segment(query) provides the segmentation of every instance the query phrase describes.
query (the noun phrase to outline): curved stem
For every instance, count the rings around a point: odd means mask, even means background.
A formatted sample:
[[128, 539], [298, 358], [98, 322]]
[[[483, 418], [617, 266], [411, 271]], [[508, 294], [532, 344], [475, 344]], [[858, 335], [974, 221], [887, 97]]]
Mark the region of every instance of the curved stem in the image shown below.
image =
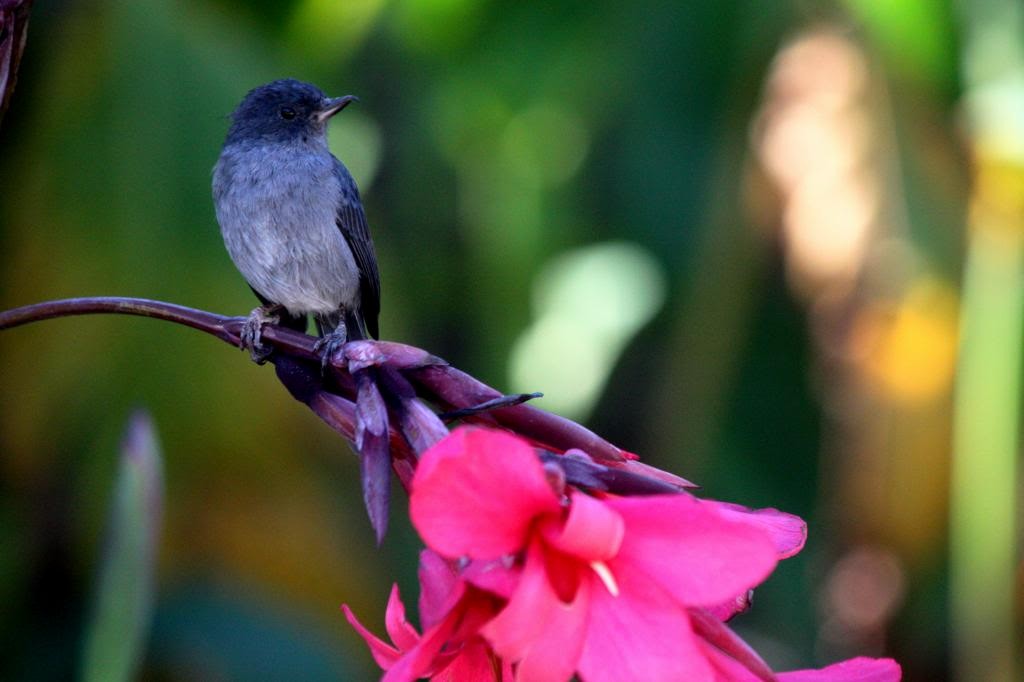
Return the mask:
[[0, 331], [29, 323], [57, 317], [107, 313], [132, 315], [155, 318], [186, 325], [214, 335], [228, 342], [233, 342], [232, 336], [226, 332], [225, 325], [231, 318], [174, 304], [147, 299], [123, 297], [85, 297], [42, 302], [0, 312]]
[[[153, 318], [187, 326], [214, 336], [236, 347], [240, 347], [240, 329], [246, 318], [230, 317], [166, 302], [140, 298], [122, 297], [83, 297], [42, 302], [0, 312], [0, 331], [34, 322], [60, 317], [94, 314], [121, 314]], [[297, 356], [312, 359], [317, 357], [313, 349], [314, 340], [306, 335], [286, 329], [269, 326], [264, 329], [263, 338], [275, 346], [286, 350]]]

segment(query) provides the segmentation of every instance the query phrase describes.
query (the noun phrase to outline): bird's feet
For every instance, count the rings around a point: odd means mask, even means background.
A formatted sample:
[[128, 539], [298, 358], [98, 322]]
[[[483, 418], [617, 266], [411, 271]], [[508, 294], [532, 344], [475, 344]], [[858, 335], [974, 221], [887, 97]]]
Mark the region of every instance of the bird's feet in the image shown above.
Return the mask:
[[317, 341], [314, 347], [314, 351], [321, 354], [321, 365], [322, 371], [325, 371], [335, 353], [343, 347], [348, 340], [348, 335], [346, 326], [343, 320], [339, 322], [335, 329], [325, 335]]
[[279, 305], [259, 306], [253, 310], [243, 324], [240, 336], [242, 349], [248, 351], [253, 361], [260, 365], [264, 364], [274, 349], [262, 345], [262, 327], [266, 324], [279, 324], [283, 307]]

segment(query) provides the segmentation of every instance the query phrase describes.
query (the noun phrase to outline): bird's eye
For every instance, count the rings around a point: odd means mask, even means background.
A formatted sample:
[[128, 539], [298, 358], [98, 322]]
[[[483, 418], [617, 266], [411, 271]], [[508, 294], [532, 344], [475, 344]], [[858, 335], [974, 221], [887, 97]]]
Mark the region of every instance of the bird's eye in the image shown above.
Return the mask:
[[296, 112], [294, 108], [288, 107], [282, 107], [279, 112], [281, 118], [287, 120], [293, 120], [296, 116]]

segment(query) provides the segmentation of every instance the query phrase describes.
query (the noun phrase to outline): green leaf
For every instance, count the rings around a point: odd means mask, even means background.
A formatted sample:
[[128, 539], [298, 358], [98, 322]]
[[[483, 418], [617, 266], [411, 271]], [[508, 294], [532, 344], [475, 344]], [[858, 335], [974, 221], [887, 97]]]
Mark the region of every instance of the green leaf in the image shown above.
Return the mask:
[[141, 410], [131, 417], [122, 443], [116, 484], [108, 522], [92, 611], [86, 626], [81, 678], [86, 682], [113, 682], [132, 679], [140, 663], [150, 627], [153, 601], [154, 567], [162, 514], [162, 464], [159, 445], [149, 415]]

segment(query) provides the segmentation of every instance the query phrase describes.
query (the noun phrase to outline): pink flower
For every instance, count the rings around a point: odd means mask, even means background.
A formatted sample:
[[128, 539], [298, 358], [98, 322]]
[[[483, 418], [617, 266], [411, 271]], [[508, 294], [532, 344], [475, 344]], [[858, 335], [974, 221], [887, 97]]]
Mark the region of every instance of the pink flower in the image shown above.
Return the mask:
[[424, 632], [422, 637], [407, 620], [397, 585], [393, 586], [386, 610], [385, 627], [393, 644], [388, 644], [369, 632], [356, 618], [347, 605], [341, 606], [348, 621], [366, 641], [375, 660], [386, 671], [385, 682], [408, 682], [425, 677], [438, 682], [512, 682], [511, 666], [499, 660], [484, 640], [477, 634], [481, 625], [493, 616], [497, 609], [495, 598], [458, 578], [450, 565], [440, 556], [428, 550], [421, 554], [419, 575], [421, 588], [420, 611]]
[[570, 489], [560, 497], [548, 482], [541, 464], [528, 443], [501, 431], [459, 429], [424, 454], [413, 482], [410, 511], [413, 522], [428, 546], [444, 556], [485, 561], [510, 556], [523, 557], [520, 577], [504, 608], [479, 631], [502, 658], [517, 664], [517, 680], [567, 680], [576, 672], [589, 682], [608, 680], [714, 680], [714, 668], [691, 624], [689, 607], [717, 607], [744, 594], [773, 571], [779, 552], [771, 536], [757, 523], [746, 523], [730, 518], [714, 505], [684, 494], [600, 499]]
[[369, 644], [388, 681], [409, 681], [426, 675], [435, 680], [510, 681], [538, 682], [567, 680], [576, 674], [587, 682], [619, 680], [689, 680], [713, 682], [898, 682], [900, 668], [893, 660], [854, 659], [822, 669], [775, 674], [723, 621], [746, 606], [750, 590], [769, 574], [779, 559], [796, 553], [803, 545], [806, 530], [800, 519], [774, 510], [755, 511], [728, 504], [698, 500], [686, 494], [630, 497], [593, 497], [565, 485], [565, 476], [544, 469], [529, 444], [503, 432], [461, 428], [424, 453], [413, 482], [409, 513], [429, 548], [421, 557], [421, 612], [424, 630], [422, 637], [408, 624], [396, 588], [389, 602], [386, 623], [394, 645], [383, 642], [364, 629], [345, 607], [347, 617]]

